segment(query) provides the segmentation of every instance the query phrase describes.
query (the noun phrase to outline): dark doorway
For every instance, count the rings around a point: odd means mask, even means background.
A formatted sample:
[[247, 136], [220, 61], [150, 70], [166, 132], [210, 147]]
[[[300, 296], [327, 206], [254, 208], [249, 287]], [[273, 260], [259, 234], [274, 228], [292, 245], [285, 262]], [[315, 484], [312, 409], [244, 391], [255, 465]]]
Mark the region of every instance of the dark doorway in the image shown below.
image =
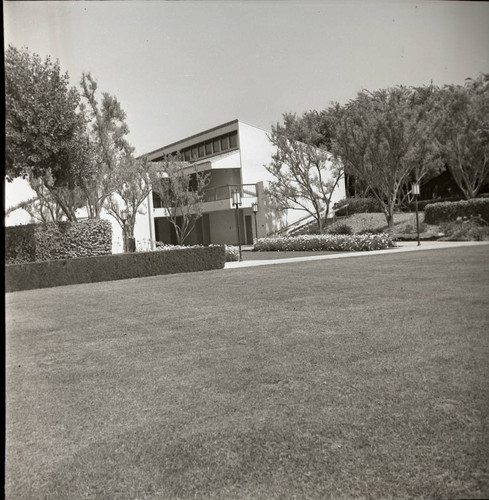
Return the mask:
[[245, 216], [246, 236], [246, 243], [249, 244], [253, 244], [253, 236], [252, 221], [252, 217], [251, 215], [247, 215]]

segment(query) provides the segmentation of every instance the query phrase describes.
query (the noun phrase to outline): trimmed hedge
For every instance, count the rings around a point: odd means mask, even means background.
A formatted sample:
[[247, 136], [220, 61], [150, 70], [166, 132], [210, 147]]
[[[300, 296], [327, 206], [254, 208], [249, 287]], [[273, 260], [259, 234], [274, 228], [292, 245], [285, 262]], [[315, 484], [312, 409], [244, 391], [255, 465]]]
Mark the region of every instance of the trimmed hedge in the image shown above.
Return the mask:
[[34, 263], [7, 265], [5, 269], [6, 287], [6, 292], [59, 286], [84, 283], [89, 283], [177, 273], [200, 271], [223, 268], [225, 264], [225, 250], [223, 246], [214, 247], [185, 248], [169, 251], [159, 251], [139, 253], [132, 253], [60, 260]]
[[464, 217], [481, 216], [485, 221], [489, 222], [489, 198], [478, 198], [474, 199], [455, 202], [448, 202], [428, 204], [424, 210], [424, 222], [428, 224], [438, 224], [444, 222], [454, 221], [459, 217]]
[[[224, 246], [225, 252], [226, 262], [239, 261], [239, 248], [231, 245], [220, 245], [212, 244], [208, 247], [219, 246]], [[156, 251], [164, 251], [176, 249], [187, 248], [202, 248], [204, 245], [176, 245], [166, 244], [162, 242], [156, 241]]]
[[293, 237], [263, 238], [256, 240], [253, 249], [255, 251], [366, 251], [377, 250], [395, 247], [395, 244], [390, 236], [386, 234], [372, 234], [368, 233], [361, 235], [332, 235], [328, 234], [316, 235], [304, 235]]
[[101, 255], [110, 255], [112, 251], [112, 226], [108, 220], [102, 220], [89, 219], [84, 221], [74, 222], [65, 222], [8, 227], [5, 228], [6, 252], [5, 260], [7, 264], [14, 264], [94, 256]]

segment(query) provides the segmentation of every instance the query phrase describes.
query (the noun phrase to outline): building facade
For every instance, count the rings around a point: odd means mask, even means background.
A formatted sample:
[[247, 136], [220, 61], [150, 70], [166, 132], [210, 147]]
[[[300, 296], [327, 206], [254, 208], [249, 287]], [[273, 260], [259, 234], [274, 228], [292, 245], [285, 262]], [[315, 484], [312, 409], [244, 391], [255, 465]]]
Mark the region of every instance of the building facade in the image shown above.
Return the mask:
[[[266, 187], [273, 177], [264, 166], [270, 163], [275, 149], [271, 143], [265, 130], [234, 120], [191, 136], [151, 152], [147, 155], [149, 160], [157, 161], [170, 154], [179, 153], [193, 171], [204, 172], [208, 175], [209, 181], [204, 194], [203, 215], [197, 222], [195, 228], [185, 241], [186, 244], [230, 244], [234, 245], [238, 243], [238, 219], [241, 244], [252, 244], [254, 238], [261, 238], [274, 233], [303, 217], [306, 212], [299, 210], [279, 210], [275, 208], [266, 194]], [[150, 229], [152, 239], [168, 244], [176, 244], [176, 236], [166, 210], [157, 194], [153, 192], [148, 201]], [[334, 194], [333, 203], [346, 195], [343, 181]], [[237, 190], [241, 196], [241, 205], [237, 211], [233, 205], [232, 192]], [[257, 205], [257, 211], [252, 211], [253, 204]]]

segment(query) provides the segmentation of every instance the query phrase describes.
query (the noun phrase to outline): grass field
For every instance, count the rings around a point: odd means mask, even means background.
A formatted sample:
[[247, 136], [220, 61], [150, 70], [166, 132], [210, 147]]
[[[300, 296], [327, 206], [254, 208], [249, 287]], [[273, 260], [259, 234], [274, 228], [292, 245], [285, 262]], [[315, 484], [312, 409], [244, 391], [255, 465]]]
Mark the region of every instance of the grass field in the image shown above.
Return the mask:
[[351, 498], [487, 498], [489, 494], [489, 246], [482, 246], [214, 271], [10, 293], [6, 296], [7, 350], [7, 430], [6, 495], [8, 499], [157, 498], [269, 499]]

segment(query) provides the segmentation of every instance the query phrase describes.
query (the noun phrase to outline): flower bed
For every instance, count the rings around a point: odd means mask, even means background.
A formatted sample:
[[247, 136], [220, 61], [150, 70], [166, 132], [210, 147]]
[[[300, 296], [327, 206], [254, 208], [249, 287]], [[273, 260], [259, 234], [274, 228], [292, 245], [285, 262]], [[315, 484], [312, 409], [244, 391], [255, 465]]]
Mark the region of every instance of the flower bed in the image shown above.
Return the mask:
[[360, 235], [333, 235], [329, 234], [317, 235], [304, 235], [293, 237], [263, 238], [256, 240], [253, 249], [255, 251], [368, 251], [377, 250], [395, 247], [395, 243], [389, 235], [384, 233], [380, 234], [372, 234], [369, 233]]

